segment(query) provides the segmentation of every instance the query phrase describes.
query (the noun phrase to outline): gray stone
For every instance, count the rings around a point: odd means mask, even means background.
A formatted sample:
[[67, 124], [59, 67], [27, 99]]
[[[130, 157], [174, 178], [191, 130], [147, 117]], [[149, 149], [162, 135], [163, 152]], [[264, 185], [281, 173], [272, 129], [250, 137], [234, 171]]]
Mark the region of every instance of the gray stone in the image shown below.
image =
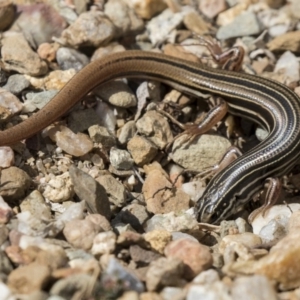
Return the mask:
[[253, 12], [243, 12], [243, 13], [236, 17], [231, 23], [220, 28], [219, 29], [216, 36], [219, 40], [227, 39], [242, 36], [252, 35], [256, 35], [260, 33], [262, 29], [256, 16]]
[[75, 192], [80, 199], [86, 201], [89, 211], [93, 213], [98, 213], [104, 216], [109, 220], [111, 216], [110, 204], [105, 190], [101, 184], [94, 180], [91, 176], [80, 170], [73, 165], [71, 165], [69, 172], [70, 176], [73, 183]]
[[67, 70], [72, 68], [78, 71], [80, 70], [89, 63], [89, 60], [87, 56], [80, 52], [76, 50], [71, 48], [62, 47], [57, 50], [56, 57], [56, 59], [59, 65], [62, 70]]
[[233, 300], [237, 300], [241, 299], [246, 300], [254, 299], [267, 300], [274, 300], [278, 299], [275, 289], [267, 277], [259, 275], [255, 275], [248, 277], [239, 277], [234, 281], [231, 292]]
[[136, 291], [140, 293], [144, 291], [144, 286], [142, 282], [131, 272], [120, 264], [116, 259], [112, 258], [109, 261], [106, 271], [106, 275], [102, 277], [102, 283], [105, 283], [106, 281], [120, 285], [120, 284], [124, 286], [128, 290], [132, 290]]
[[2, 87], [5, 89], [9, 91], [13, 94], [16, 95], [20, 94], [22, 91], [30, 86], [30, 82], [22, 75], [18, 74], [14, 74], [9, 77], [7, 83]]

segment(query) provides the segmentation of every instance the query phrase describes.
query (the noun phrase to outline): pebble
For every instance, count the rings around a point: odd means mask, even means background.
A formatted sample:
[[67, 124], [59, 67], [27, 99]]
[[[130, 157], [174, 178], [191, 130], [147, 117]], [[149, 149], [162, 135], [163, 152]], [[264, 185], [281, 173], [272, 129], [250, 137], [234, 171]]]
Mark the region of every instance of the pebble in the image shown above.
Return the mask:
[[90, 11], [81, 14], [68, 28], [63, 31], [61, 37], [65, 40], [67, 44], [76, 48], [78, 47], [91, 46], [96, 47], [106, 44], [114, 38], [115, 34], [115, 28], [113, 24], [109, 19], [103, 12], [97, 11]]
[[[232, 274], [236, 272], [247, 275], [255, 273], [256, 274], [264, 275], [272, 281], [277, 282], [282, 290], [286, 290], [294, 288], [299, 285], [300, 280], [299, 273], [299, 269], [297, 261], [297, 256], [296, 254], [300, 247], [299, 240], [298, 222], [299, 214], [297, 211], [295, 214], [295, 218], [291, 217], [292, 230], [274, 246], [272, 247], [270, 251], [257, 261], [233, 262], [230, 266], [223, 270]], [[293, 228], [297, 228], [297, 230], [293, 230]]]
[[[95, 285], [94, 279], [93, 277], [87, 274], [75, 274], [59, 280], [55, 283], [53, 285], [50, 290], [50, 294], [53, 296], [47, 299], [51, 299], [55, 296], [61, 296], [63, 300], [64, 299], [71, 299], [78, 296], [77, 300], [78, 299], [85, 299], [89, 297], [90, 293], [91, 286]], [[57, 299], [53, 299], [56, 300], [60, 300], [59, 298]]]
[[146, 203], [148, 211], [157, 214], [163, 214], [171, 212], [180, 212], [188, 209], [190, 200], [188, 195], [181, 190], [173, 188], [171, 183], [167, 175], [163, 169], [162, 170], [160, 166], [156, 168], [150, 168], [146, 171], [147, 175], [142, 190]]
[[269, 134], [270, 133], [266, 130], [262, 128], [258, 127], [255, 132], [255, 134], [258, 140], [261, 141], [265, 140]]
[[8, 286], [13, 292], [21, 294], [29, 294], [35, 291], [41, 290], [45, 287], [50, 283], [51, 275], [50, 268], [49, 270], [48, 266], [39, 264], [39, 263], [34, 262], [24, 266], [19, 267], [11, 272], [8, 277], [8, 281], [7, 282]]
[[199, 3], [199, 8], [202, 13], [207, 17], [212, 19], [212, 18], [216, 17], [216, 16], [227, 8], [227, 5], [225, 0], [217, 1], [204, 0], [200, 0]]
[[234, 220], [228, 220], [230, 221], [223, 220], [220, 224], [220, 237], [222, 238], [228, 235], [234, 235], [238, 233], [239, 233], [237, 224], [236, 223]]
[[[161, 84], [156, 82], [150, 81], [143, 81], [138, 87], [136, 91], [136, 95], [138, 99], [137, 110], [137, 111], [135, 115], [135, 120], [138, 120], [141, 116], [143, 112], [143, 110], [146, 106], [149, 100], [149, 99], [154, 102], [156, 103], [160, 101], [161, 99]], [[151, 106], [151, 103], [148, 105]]]
[[[180, 59], [184, 59], [195, 63], [199, 63], [200, 61], [198, 57], [193, 53], [189, 53], [193, 50], [192, 46], [184, 46], [181, 48], [180, 48], [177, 46], [171, 44], [167, 44], [164, 49], [164, 53], [167, 55]], [[187, 48], [189, 49], [188, 52], [184, 49]], [[196, 41], [196, 43], [199, 43], [199, 41]]]
[[65, 223], [75, 219], [83, 219], [84, 217], [84, 210], [85, 206], [83, 202], [78, 202], [80, 203], [74, 203], [72, 204], [64, 210], [64, 211], [57, 219], [57, 221], [61, 221]]
[[115, 136], [110, 133], [105, 127], [97, 125], [93, 125], [88, 128], [89, 135], [93, 142], [98, 143], [99, 143], [104, 147], [108, 149], [115, 146], [116, 144], [116, 140]]
[[190, 240], [195, 241], [197, 242], [198, 240], [196, 238], [189, 234], [182, 232], [173, 232], [171, 233], [172, 235], [172, 239], [173, 241], [176, 240], [183, 238], [188, 239], [192, 239]]
[[247, 11], [248, 6], [249, 8], [250, 2], [250, 1], [238, 1], [228, 9], [224, 11], [219, 14], [216, 21], [217, 25], [222, 26], [220, 27], [225, 26], [233, 22], [233, 20], [243, 12]]
[[146, 250], [137, 245], [133, 245], [129, 247], [129, 252], [132, 260], [139, 265], [143, 266], [144, 265], [148, 264], [160, 258], [161, 256], [161, 255], [155, 252], [148, 250]]
[[89, 109], [77, 110], [72, 111], [68, 117], [68, 124], [70, 129], [75, 133], [82, 132], [89, 129], [91, 127], [95, 125], [99, 125], [100, 123], [97, 114], [93, 108], [87, 108]]
[[66, 239], [73, 247], [85, 250], [89, 250], [92, 247], [94, 239], [100, 231], [101, 230], [101, 226], [93, 222], [88, 218], [87, 218], [83, 220], [71, 220], [70, 222], [66, 223], [64, 228], [63, 231], [64, 236]]
[[101, 46], [96, 49], [91, 58], [91, 61], [93, 61], [97, 59], [100, 59], [104, 57], [113, 53], [122, 52], [126, 50], [122, 45], [116, 42], [111, 42], [111, 43], [105, 46]]
[[4, 147], [0, 147], [0, 167], [2, 168], [6, 168], [10, 167], [14, 164], [15, 158], [13, 150], [9, 147], [3, 146]]
[[142, 31], [144, 28], [144, 24], [142, 20], [135, 14], [133, 9], [124, 1], [113, 0], [109, 0], [105, 5], [104, 11], [105, 13], [113, 23], [116, 28], [116, 36], [124, 36], [132, 34], [136, 32]]
[[217, 39], [224, 40], [222, 39], [227, 39], [242, 36], [255, 35], [260, 34], [262, 30], [257, 18], [255, 14], [251, 12], [244, 12], [239, 15], [229, 24], [219, 28], [216, 35]]
[[51, 41], [52, 37], [58, 37], [61, 35], [62, 31], [67, 25], [64, 19], [52, 6], [45, 3], [35, 3], [33, 0], [33, 3], [29, 5], [17, 5], [18, 17], [10, 30], [21, 31], [28, 40], [32, 48], [36, 48], [42, 43]]
[[193, 170], [199, 172], [206, 169], [218, 164], [231, 145], [229, 141], [225, 138], [220, 136], [203, 134], [195, 139], [192, 143], [187, 145], [181, 142], [184, 137], [175, 140], [172, 149], [172, 158], [174, 162], [185, 168], [189, 170]]
[[251, 249], [252, 248], [260, 246], [262, 242], [260, 237], [250, 232], [246, 232], [242, 234], [227, 235], [223, 238], [219, 245], [219, 250], [221, 254], [225, 254], [224, 253], [227, 247], [229, 247], [233, 243], [240, 243]]
[[62, 47], [57, 50], [56, 55], [56, 59], [59, 66], [61, 70], [67, 70], [72, 68], [76, 70], [77, 71], [79, 71], [90, 62], [87, 56], [81, 53], [76, 50], [71, 48]]
[[3, 121], [7, 120], [11, 118], [12, 114], [10, 110], [2, 106], [0, 106], [0, 120]]
[[183, 22], [186, 27], [186, 28], [195, 33], [201, 35], [203, 35], [209, 32], [210, 28], [207, 22], [205, 22], [205, 21], [202, 16], [201, 16], [197, 13], [193, 11], [189, 13], [184, 16]]
[[148, 247], [147, 246], [147, 244], [144, 239], [142, 235], [136, 232], [132, 231], [122, 231], [124, 232], [119, 232], [117, 243], [118, 245], [122, 245], [126, 247], [132, 245], [136, 244], [144, 248]]
[[213, 262], [212, 256], [208, 247], [190, 239], [181, 238], [183, 239], [178, 239], [169, 243], [165, 249], [165, 254], [167, 258], [177, 258], [181, 260], [184, 264], [184, 276], [187, 280], [191, 280], [200, 273], [205, 270], [211, 267]]
[[179, 286], [182, 282], [181, 276], [184, 271], [184, 265], [179, 259], [175, 258], [168, 258], [162, 257], [150, 263], [149, 267], [146, 274], [146, 286], [149, 291], [155, 291], [163, 287], [168, 286]]
[[110, 224], [108, 219], [103, 216], [99, 214], [89, 214], [87, 217], [87, 219], [94, 223], [98, 226], [100, 226], [102, 231], [112, 231], [112, 229], [111, 224]]
[[95, 166], [99, 167], [100, 170], [103, 170], [105, 167], [104, 161], [98, 154], [94, 154], [91, 159], [91, 161], [94, 165]]
[[60, 268], [66, 267], [68, 263], [68, 259], [65, 251], [62, 246], [48, 243], [48, 244], [44, 243], [46, 244], [43, 244], [38, 248], [34, 246], [33, 247], [29, 247], [27, 248], [22, 251], [25, 257], [28, 256], [29, 258], [32, 254], [32, 261], [39, 263], [42, 265], [48, 265], [48, 266], [52, 272], [53, 271]]
[[197, 284], [204, 285], [208, 284], [212, 284], [215, 282], [216, 282], [220, 281], [220, 277], [217, 271], [213, 269], [209, 269], [202, 272], [193, 279], [192, 282]]
[[160, 293], [160, 294], [164, 300], [172, 300], [176, 299], [177, 300], [184, 300], [185, 298], [185, 294], [186, 294], [184, 289], [176, 287], [164, 287]]
[[8, 286], [3, 282], [0, 282], [0, 293], [3, 300], [14, 300], [15, 298], [12, 293]]
[[134, 121], [130, 121], [126, 123], [120, 129], [118, 137], [118, 140], [121, 145], [123, 145], [129, 142], [129, 140], [133, 138], [137, 131], [136, 126]]
[[116, 235], [114, 232], [110, 231], [108, 232], [102, 232], [97, 234], [94, 238], [91, 250], [91, 253], [94, 255], [100, 255], [113, 253], [115, 251], [116, 243]]
[[107, 281], [112, 283], [121, 284], [126, 287], [126, 290], [136, 291], [136, 292], [140, 293], [144, 291], [144, 286], [140, 280], [128, 269], [125, 269], [115, 258], [111, 258], [109, 261], [106, 271], [107, 276], [103, 278], [103, 284]]
[[[199, 38], [195, 37], [196, 38], [189, 38], [185, 40], [181, 43], [183, 52], [181, 53], [185, 56], [186, 55], [186, 60], [201, 62], [198, 57], [208, 56], [207, 48], [199, 42]], [[191, 104], [191, 100], [183, 94], [181, 94], [177, 95], [178, 91], [174, 90], [173, 90], [167, 95], [168, 99], [169, 97], [174, 100], [171, 100], [177, 102], [181, 105], [186, 105], [186, 107], [182, 109], [182, 112], [187, 115], [187, 118], [191, 113], [189, 104]], [[205, 100], [208, 96], [207, 94], [203, 93], [203, 97]], [[202, 109], [204, 108], [200, 108], [200, 112]], [[178, 96], [179, 98], [175, 100]], [[173, 47], [171, 44], [167, 44], [170, 45]]]
[[26, 100], [23, 107], [22, 112], [26, 113], [31, 112], [33, 112], [44, 107], [58, 92], [57, 90], [49, 90], [47, 91], [40, 92], [36, 93], [27, 93], [26, 96], [27, 99]]
[[200, 236], [202, 235], [199, 229], [198, 223], [193, 215], [186, 213], [182, 213], [177, 216], [174, 212], [163, 214], [157, 214], [148, 220], [145, 227], [145, 232], [149, 232], [153, 230], [158, 230], [162, 229], [166, 230], [170, 232], [181, 232], [190, 233], [192, 236], [194, 232]]
[[110, 204], [104, 187], [100, 184], [93, 178], [89, 175], [72, 165], [69, 170], [70, 177], [73, 184], [75, 193], [82, 201], [86, 201], [89, 211], [93, 213], [97, 213], [104, 216], [109, 220], [111, 216]]
[[146, 292], [141, 294], [140, 295], [140, 300], [160, 300], [162, 299], [160, 295], [154, 292]]
[[19, 168], [18, 168], [14, 166], [8, 168], [1, 171], [1, 175], [0, 184], [2, 188], [1, 187], [0, 195], [4, 198], [6, 202], [15, 201], [19, 201], [23, 198], [30, 187], [32, 182], [32, 181], [28, 174], [24, 171]]
[[38, 55], [33, 51], [22, 34], [14, 32], [10, 32], [9, 34], [5, 34], [2, 39], [1, 55], [4, 66], [7, 71], [15, 71], [19, 73], [34, 76], [38, 76], [43, 75], [47, 72], [48, 68], [46, 63], [40, 59]]
[[53, 62], [56, 58], [56, 53], [59, 48], [59, 44], [57, 43], [43, 43], [41, 44], [40, 44], [37, 50], [37, 52], [40, 57], [41, 58], [49, 62]]
[[278, 299], [273, 287], [270, 281], [265, 276], [257, 275], [247, 277], [240, 277], [235, 280], [231, 289], [232, 299], [235, 300], [242, 299], [249, 300], [251, 299], [274, 300]]
[[114, 204], [117, 207], [123, 207], [123, 206], [126, 202], [126, 190], [123, 184], [121, 184], [118, 180], [108, 173], [106, 173], [96, 178], [96, 181], [102, 186], [103, 186], [108, 197], [110, 203]]
[[60, 126], [59, 129], [54, 134], [57, 145], [59, 147], [64, 151], [67, 153], [76, 157], [82, 156], [90, 152], [93, 148], [93, 143], [90, 138], [86, 135], [82, 133], [78, 133], [76, 134], [68, 128], [64, 126]]
[[99, 123], [100, 126], [104, 126], [110, 133], [114, 133], [117, 121], [116, 123], [116, 119], [113, 108], [112, 107], [104, 102], [98, 102], [97, 106], [96, 107], [96, 112], [98, 116]]
[[171, 9], [169, 8], [166, 9], [161, 13], [157, 16], [151, 19], [148, 23], [146, 27], [147, 31], [149, 34], [149, 38], [152, 44], [155, 45], [165, 41], [170, 32], [180, 26], [183, 20], [185, 14], [189, 13], [191, 10], [190, 8], [186, 7], [186, 9], [183, 9], [179, 12], [173, 13]]
[[149, 140], [146, 138], [141, 136], [135, 135], [128, 141], [127, 148], [131, 155], [133, 160], [138, 166], [142, 166], [149, 163], [153, 160], [156, 155], [158, 150], [156, 146]]
[[287, 290], [299, 286], [300, 281], [299, 272], [299, 266], [297, 258], [297, 254], [300, 248], [299, 237], [299, 232], [293, 232], [282, 239], [274, 246], [270, 250], [269, 254], [260, 259], [254, 266], [254, 273], [267, 276], [270, 280], [274, 280], [280, 284], [281, 289]]
[[72, 199], [74, 195], [74, 188], [68, 172], [67, 172], [63, 174], [52, 178], [48, 181], [44, 191], [43, 194], [44, 197], [53, 202], [59, 203], [62, 202]]
[[289, 220], [288, 229], [290, 233], [291, 233], [295, 231], [297, 232], [299, 228], [299, 211], [294, 211], [296, 212], [293, 212]]
[[[14, 95], [10, 92], [3, 88], [0, 88], [0, 105], [4, 108], [8, 110], [10, 114], [8, 115], [19, 113], [22, 109], [23, 106], [19, 99]], [[1, 119], [5, 120], [5, 118], [4, 118], [1, 113]]]
[[300, 203], [290, 203], [288, 207], [285, 205], [275, 205], [266, 211], [264, 215], [260, 212], [256, 215], [251, 223], [254, 233], [260, 236], [265, 243], [272, 243], [277, 241], [287, 234], [288, 230], [288, 223], [293, 211], [294, 213], [300, 210]]
[[300, 16], [299, 8], [300, 6], [299, 2], [296, 0], [292, 0], [290, 4], [290, 12], [295, 18], [299, 18]]
[[138, 132], [142, 135], [146, 136], [148, 140], [149, 140], [156, 146], [161, 149], [162, 149], [169, 143], [173, 141], [173, 136], [169, 125], [165, 118], [162, 115], [155, 111], [147, 111], [136, 123], [136, 127]]
[[21, 212], [29, 211], [33, 217], [35, 217], [42, 218], [46, 220], [50, 220], [51, 218], [51, 211], [50, 206], [48, 206], [45, 202], [45, 200], [42, 195], [38, 190], [34, 190], [24, 199], [20, 205]]
[[[22, 233], [16, 230], [12, 230], [10, 233], [9, 238], [11, 243], [13, 247], [22, 248], [20, 249], [25, 249], [31, 246], [38, 246], [38, 247], [45, 242], [44, 238], [43, 238], [40, 236], [30, 236]], [[9, 257], [9, 254], [7, 250], [9, 248], [6, 248], [6, 252]], [[29, 213], [25, 213], [27, 216], [31, 214]], [[18, 216], [20, 215], [19, 213]]]
[[151, 248], [161, 254], [164, 254], [165, 248], [171, 241], [172, 239], [172, 237], [171, 233], [165, 230], [153, 230], [144, 234], [144, 239], [150, 244]]
[[25, 76], [30, 82], [30, 83], [34, 88], [39, 89], [54, 90], [58, 90], [62, 89], [67, 82], [77, 73], [74, 69], [70, 69], [65, 71], [57, 70], [51, 72], [47, 75], [46, 76], [41, 78], [33, 77], [26, 75]]
[[[75, 9], [71, 6], [67, 5], [63, 5], [59, 2], [51, 2], [52, 6], [55, 7], [55, 8], [66, 21], [70, 24], [74, 22], [78, 16], [74, 10]], [[76, 4], [75, 5], [76, 7]]]
[[[283, 219], [279, 220], [281, 221], [273, 220], [272, 220], [265, 226], [260, 230], [259, 235], [264, 243], [270, 245], [274, 244], [287, 234], [287, 229], [284, 225], [286, 224], [282, 224]], [[287, 223], [287, 219], [286, 222], [284, 223]]]
[[17, 95], [30, 86], [30, 82], [26, 79], [24, 75], [16, 74], [14, 74], [9, 77], [6, 83], [2, 88], [7, 90], [11, 93], [15, 95]]
[[135, 229], [129, 224], [126, 224], [118, 222], [119, 223], [113, 224], [113, 226], [114, 230], [119, 234], [121, 234], [125, 232], [132, 232], [136, 233]]
[[110, 152], [110, 161], [113, 167], [119, 170], [119, 169], [124, 170], [130, 170], [133, 166], [133, 160], [128, 152], [129, 151], [113, 148], [112, 148]]
[[291, 31], [293, 32], [288, 32], [272, 39], [267, 45], [268, 49], [273, 52], [285, 51], [298, 52], [300, 51], [300, 39], [299, 41], [300, 35], [300, 31]]
[[183, 192], [190, 196], [191, 201], [195, 202], [194, 203], [200, 199], [205, 189], [206, 188], [202, 186], [204, 185], [199, 181], [194, 181], [196, 182], [190, 182], [182, 184], [181, 188]]
[[299, 62], [297, 58], [294, 54], [289, 51], [285, 51], [277, 61], [275, 67], [274, 72], [284, 74], [286, 78], [285, 81], [288, 84], [298, 82], [300, 78], [299, 69]]
[[239, 233], [252, 232], [252, 228], [246, 220], [242, 218], [237, 218], [235, 221], [235, 223], [237, 227]]
[[133, 8], [135, 12], [140, 18], [145, 19], [149, 19], [153, 16], [156, 15], [161, 12], [167, 7], [166, 3], [163, 2], [159, 0], [144, 1], [134, 0], [129, 0], [131, 1], [127, 1], [128, 5]]
[[[273, 70], [273, 66], [271, 64], [271, 59], [267, 58], [268, 57], [260, 58], [258, 56], [264, 53], [264, 51], [258, 50], [252, 52], [253, 56], [253, 59], [257, 59], [258, 60], [254, 60], [252, 64], [253, 69], [255, 70], [258, 75], [262, 74], [264, 72], [269, 72]], [[267, 50], [266, 53], [267, 55]], [[269, 53], [271, 53], [270, 51]]]
[[[11, 207], [7, 204], [1, 196], [0, 197], [0, 224], [4, 224], [9, 222], [13, 215], [13, 211]], [[0, 244], [1, 246], [1, 241]]]
[[144, 205], [141, 205], [136, 203], [132, 203], [122, 208], [122, 210], [115, 216], [117, 217], [113, 220], [113, 224], [123, 223], [126, 224], [130, 224], [135, 230], [139, 232], [144, 232], [143, 228], [145, 224], [149, 218], [149, 213], [146, 209]]
[[18, 213], [16, 216], [18, 220], [18, 224], [17, 227], [19, 232], [29, 236], [44, 236], [48, 235], [51, 228], [41, 217], [37, 217], [33, 218], [33, 217], [29, 211], [24, 211], [26, 212]]
[[270, 10], [264, 10], [257, 14], [260, 21], [265, 28], [268, 28], [268, 32], [270, 36], [275, 37], [284, 34], [289, 31], [290, 27], [292, 26], [291, 21], [287, 14], [281, 10], [273, 11], [275, 10], [268, 9]]
[[191, 285], [188, 290], [186, 299], [189, 300], [209, 299], [210, 300], [232, 300], [231, 296], [230, 295], [229, 287], [224, 284], [224, 283], [220, 281], [209, 285]]
[[100, 98], [109, 103], [115, 106], [124, 108], [135, 107], [137, 103], [137, 100], [134, 94], [130, 88], [122, 81], [113, 81], [102, 85], [94, 91]]
[[128, 291], [124, 293], [123, 294], [122, 296], [117, 299], [119, 300], [140, 300], [139, 295], [137, 292], [133, 291]]

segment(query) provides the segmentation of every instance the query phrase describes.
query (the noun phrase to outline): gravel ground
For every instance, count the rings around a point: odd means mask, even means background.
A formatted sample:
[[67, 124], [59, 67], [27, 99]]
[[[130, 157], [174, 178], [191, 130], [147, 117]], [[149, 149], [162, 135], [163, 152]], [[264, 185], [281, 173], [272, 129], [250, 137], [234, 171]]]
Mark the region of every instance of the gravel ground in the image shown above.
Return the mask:
[[[209, 109], [220, 100], [213, 95], [189, 96], [159, 82], [137, 78], [112, 81], [96, 88], [54, 123], [35, 136], [12, 145], [0, 148], [0, 300], [44, 300], [84, 299], [155, 300], [300, 299], [300, 200], [299, 196], [300, 180], [297, 168], [283, 178], [282, 200], [263, 214], [259, 209], [248, 219], [251, 212], [261, 206], [261, 200], [249, 203], [242, 211], [218, 225], [198, 223], [194, 214], [194, 206], [201, 196], [213, 174], [207, 170], [218, 163], [231, 145], [237, 146], [244, 152], [258, 144], [268, 134], [265, 130], [244, 119], [228, 115], [208, 132], [187, 143], [172, 139], [183, 130], [169, 116], [185, 124], [198, 122]], [[240, 45], [245, 51], [241, 72], [267, 77], [283, 83], [299, 95], [300, 5], [300, 0], [184, 0], [89, 0], [4, 1], [0, 4], [1, 55], [0, 82], [0, 114], [2, 130], [12, 127], [34, 114], [53, 98], [73, 76], [87, 65], [112, 53], [135, 49], [165, 53], [175, 60], [179, 58], [220, 68], [213, 60], [201, 37], [217, 42], [223, 51]], [[88, 84], [89, 78], [85, 78], [82, 86]]]

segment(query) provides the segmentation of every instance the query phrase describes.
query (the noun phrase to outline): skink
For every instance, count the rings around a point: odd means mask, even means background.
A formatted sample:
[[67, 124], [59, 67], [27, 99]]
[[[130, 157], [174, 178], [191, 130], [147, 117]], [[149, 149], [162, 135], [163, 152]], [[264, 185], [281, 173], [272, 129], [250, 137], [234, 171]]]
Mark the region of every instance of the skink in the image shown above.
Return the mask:
[[0, 132], [0, 145], [10, 145], [33, 135], [53, 122], [67, 111], [85, 95], [94, 88], [99, 85], [118, 78], [142, 78], [160, 81], [188, 94], [199, 96], [204, 92], [214, 93], [224, 98], [228, 103], [230, 113], [249, 119], [257, 123], [269, 132], [268, 137], [256, 147], [237, 159], [210, 181], [203, 195], [196, 205], [196, 212], [199, 221], [217, 223], [227, 218], [250, 200], [254, 194], [262, 189], [265, 179], [271, 177], [280, 177], [290, 171], [297, 162], [300, 154], [300, 104], [298, 96], [283, 84], [264, 78], [247, 74], [214, 69], [198, 64], [170, 57], [162, 54], [138, 51], [127, 51], [114, 54], [93, 62], [88, 65], [69, 81], [65, 86], [45, 107], [25, 121], [7, 130]]

